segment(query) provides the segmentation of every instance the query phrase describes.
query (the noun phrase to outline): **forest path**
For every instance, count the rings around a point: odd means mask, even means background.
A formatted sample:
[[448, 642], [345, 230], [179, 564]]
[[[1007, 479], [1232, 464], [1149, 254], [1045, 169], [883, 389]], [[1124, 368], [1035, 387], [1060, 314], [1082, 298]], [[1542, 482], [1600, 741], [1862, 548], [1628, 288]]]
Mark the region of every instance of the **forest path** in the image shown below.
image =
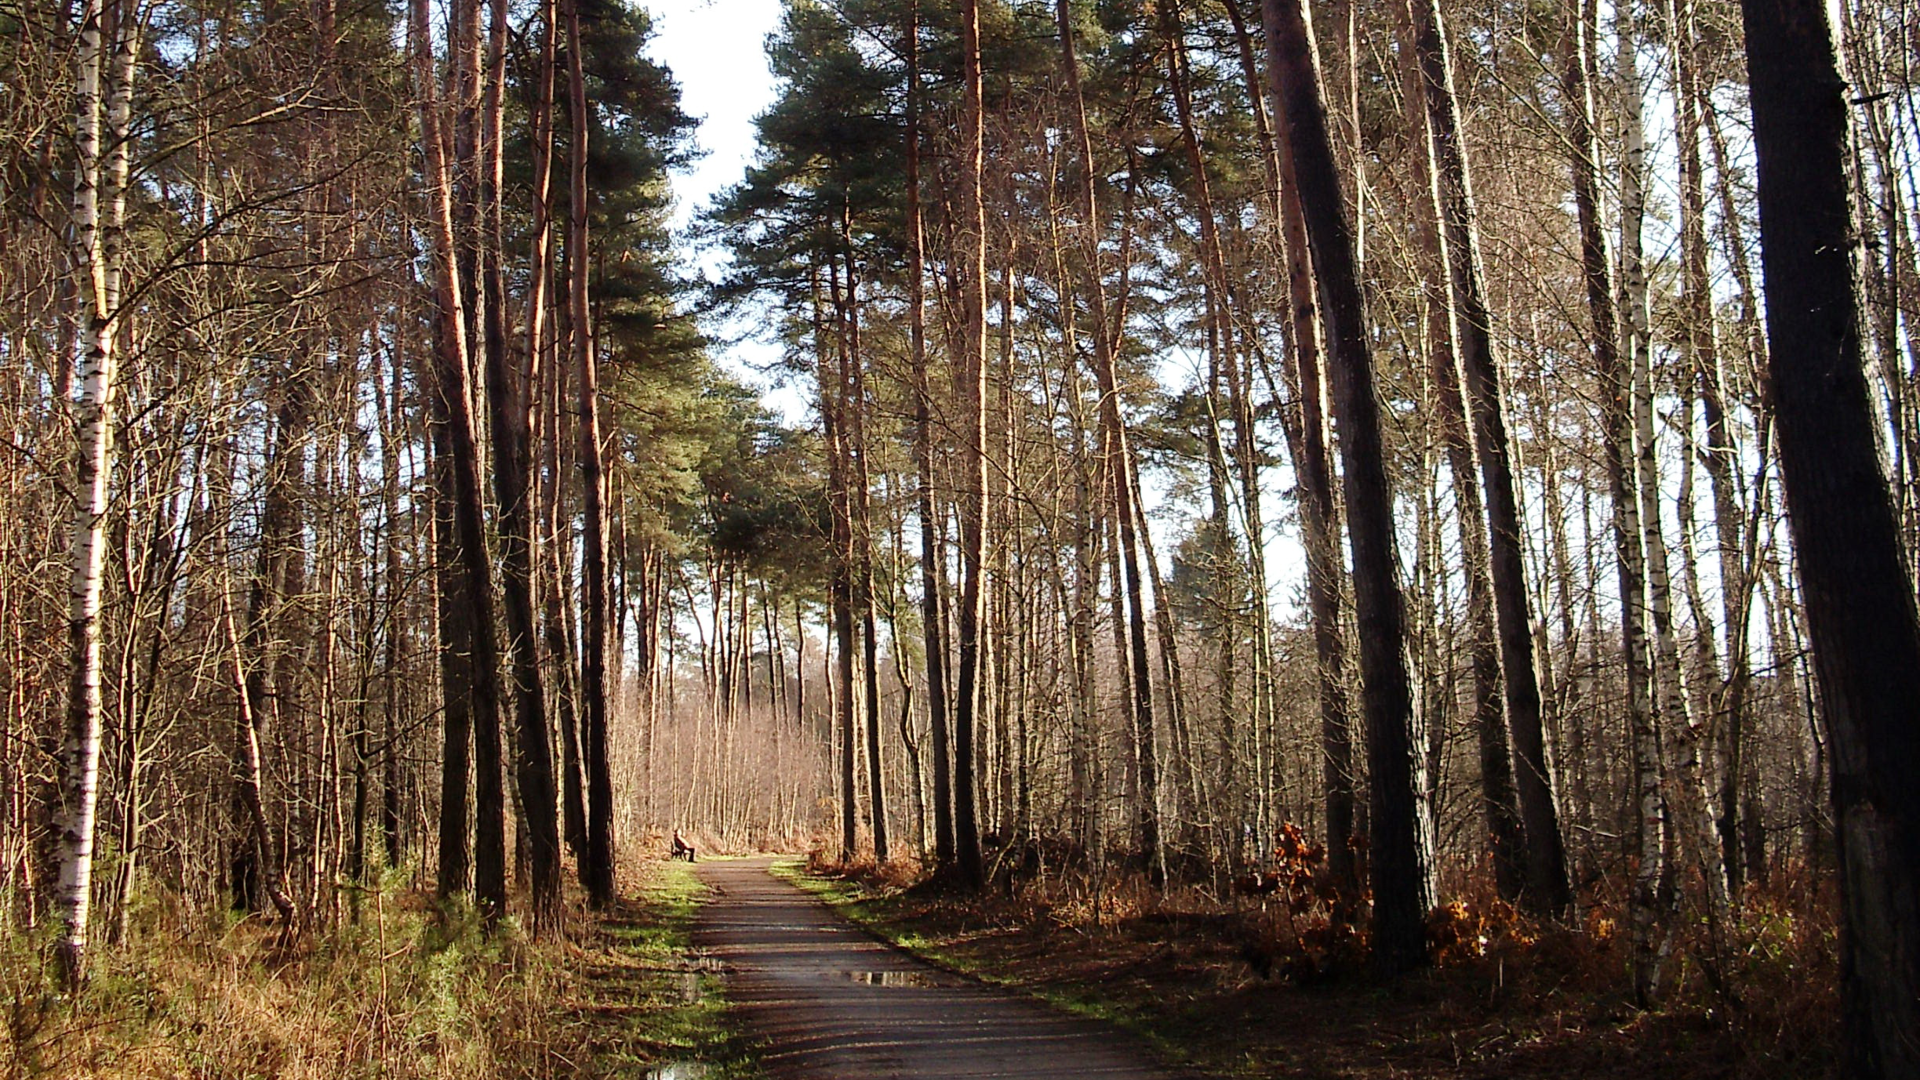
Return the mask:
[[702, 863], [698, 875], [713, 891], [701, 909], [694, 931], [694, 944], [724, 962], [729, 993], [744, 1019], [748, 1034], [765, 1042], [758, 1057], [773, 1076], [874, 1080], [878, 1078], [1105, 1078], [1109, 1080], [1170, 1080], [1178, 1074], [1156, 1067], [1135, 1040], [1107, 1024], [1055, 1014], [1037, 1002], [945, 972], [872, 938], [798, 888], [769, 874], [772, 857]]

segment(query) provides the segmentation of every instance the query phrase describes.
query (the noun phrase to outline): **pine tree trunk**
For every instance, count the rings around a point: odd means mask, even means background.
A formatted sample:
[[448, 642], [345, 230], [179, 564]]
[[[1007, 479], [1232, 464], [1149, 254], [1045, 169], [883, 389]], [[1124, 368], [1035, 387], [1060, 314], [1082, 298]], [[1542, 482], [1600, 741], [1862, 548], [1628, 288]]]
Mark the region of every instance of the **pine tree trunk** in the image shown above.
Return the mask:
[[[431, 205], [429, 236], [433, 249], [435, 324], [432, 366], [420, 375], [433, 407], [437, 444], [444, 448], [441, 472], [450, 526], [441, 550], [448, 558], [443, 590], [457, 573], [459, 588], [442, 597], [443, 637], [467, 656], [462, 676], [448, 680], [448, 750], [443, 775], [454, 788], [465, 788], [464, 770], [456, 780], [452, 771], [462, 755], [454, 750], [456, 716], [452, 701], [464, 680], [474, 744], [475, 794], [474, 886], [478, 903], [490, 919], [504, 913], [507, 902], [504, 817], [506, 800], [502, 787], [498, 647], [494, 634], [492, 565], [486, 549], [478, 442], [474, 420], [466, 315], [454, 225], [452, 180], [445, 157], [440, 106], [434, 84], [428, 7], [425, 0], [412, 0], [410, 34]], [[449, 832], [459, 832], [454, 853], [464, 847], [464, 820], [452, 821], [443, 801], [441, 889], [444, 895], [458, 890], [447, 865]]]
[[581, 876], [594, 905], [604, 909], [615, 901], [615, 846], [609, 736], [607, 548], [605, 535], [607, 516], [597, 369], [589, 306], [587, 146], [590, 125], [583, 66], [584, 45], [577, 0], [563, 0], [563, 16], [567, 22], [571, 132], [569, 250], [571, 323], [578, 412], [578, 450], [583, 502], [583, 639], [581, 651], [583, 722], [582, 754], [587, 780], [587, 857]]
[[1125, 595], [1124, 643], [1120, 663], [1128, 669], [1129, 713], [1139, 789], [1136, 793], [1135, 824], [1141, 838], [1141, 863], [1157, 881], [1161, 864], [1158, 799], [1158, 764], [1154, 741], [1153, 696], [1139, 558], [1138, 514], [1136, 509], [1133, 454], [1120, 407], [1120, 393], [1113, 354], [1118, 312], [1112, 311], [1105, 290], [1098, 240], [1100, 226], [1095, 191], [1095, 165], [1074, 47], [1070, 10], [1065, 0], [1057, 0], [1056, 13], [1062, 52], [1062, 69], [1068, 83], [1073, 136], [1081, 161], [1078, 179], [1082, 220], [1080, 275], [1092, 325], [1094, 369], [1099, 396], [1101, 454], [1107, 475], [1119, 561], [1116, 571], [1116, 596]]
[[[1321, 771], [1326, 810], [1327, 867], [1330, 880], [1346, 898], [1361, 895], [1358, 859], [1355, 849], [1355, 783], [1352, 760], [1351, 704], [1347, 688], [1347, 659], [1339, 579], [1343, 567], [1338, 548], [1341, 531], [1327, 443], [1331, 428], [1326, 409], [1322, 335], [1298, 189], [1279, 166], [1277, 142], [1274, 163], [1279, 234], [1287, 262], [1288, 315], [1282, 324], [1290, 396], [1298, 402], [1298, 420], [1289, 425], [1288, 437], [1298, 479], [1302, 542], [1306, 557], [1306, 586], [1315, 647], [1317, 697], [1321, 723]], [[1268, 89], [1276, 119], [1284, 116], [1276, 84]]]
[[909, 326], [914, 392], [914, 455], [918, 475], [916, 489], [920, 547], [922, 633], [926, 668], [926, 694], [931, 734], [934, 840], [936, 865], [951, 868], [956, 857], [953, 817], [949, 705], [941, 598], [945, 591], [944, 558], [940, 548], [934, 489], [932, 392], [926, 343], [924, 246], [925, 238], [920, 185], [920, 155], [921, 151], [919, 49], [920, 22], [918, 0], [909, 0], [905, 53], [907, 58], [907, 129], [905, 171], [906, 226], [908, 245]]
[[[500, 196], [503, 179], [503, 128], [506, 16], [504, 0], [493, 0], [482, 131], [483, 161], [479, 187], [484, 234], [479, 253], [484, 299], [483, 342], [504, 592], [516, 710], [515, 777], [526, 826], [531, 872], [534, 933], [544, 935], [558, 934], [563, 914], [559, 841], [545, 691], [542, 682], [535, 601], [534, 497], [532, 489], [531, 420], [534, 392], [531, 366], [513, 366], [508, 358], [503, 217]], [[536, 164], [536, 197], [542, 196], [551, 155], [542, 154]], [[540, 220], [538, 246], [544, 249], [544, 220]], [[537, 331], [537, 316], [530, 319], [530, 335]]]
[[844, 326], [848, 372], [846, 387], [851, 407], [845, 412], [848, 421], [850, 538], [854, 597], [859, 613], [862, 654], [864, 729], [871, 834], [876, 862], [884, 864], [890, 857], [881, 735], [878, 650], [873, 554], [871, 478], [865, 424], [867, 398], [859, 318], [859, 281], [854, 263], [850, 213], [842, 213], [842, 239], [847, 251], [847, 284]]
[[1920, 1075], [1920, 835], [1920, 788], [1912, 780], [1920, 759], [1920, 726], [1914, 723], [1914, 703], [1920, 700], [1920, 621], [1876, 444], [1864, 374], [1856, 270], [1859, 236], [1850, 215], [1846, 165], [1850, 112], [1835, 36], [1824, 5], [1808, 0], [1744, 0], [1743, 7], [1753, 111], [1772, 387], [1788, 508], [1832, 751], [1832, 797], [1837, 820], [1844, 920], [1841, 984], [1845, 1073], [1867, 1080]]
[[1391, 488], [1387, 473], [1365, 305], [1357, 272], [1353, 231], [1345, 218], [1304, 0], [1265, 0], [1270, 67], [1284, 119], [1283, 170], [1298, 186], [1311, 259], [1323, 301], [1348, 511], [1364, 707], [1368, 723], [1373, 910], [1373, 963], [1382, 973], [1397, 974], [1426, 964], [1425, 918], [1434, 901], [1432, 826], [1418, 753], [1420, 726], [1411, 691], [1405, 604], [1397, 578]]
[[962, 878], [975, 889], [984, 884], [985, 871], [977, 818], [975, 748], [977, 721], [984, 699], [981, 670], [983, 632], [987, 474], [985, 452], [987, 416], [984, 371], [985, 322], [985, 252], [981, 174], [984, 152], [979, 0], [962, 0], [960, 14], [963, 105], [960, 127], [959, 165], [958, 274], [962, 295], [955, 377], [960, 412], [961, 474], [959, 505], [962, 583], [957, 632], [958, 668], [955, 691], [954, 788], [956, 846]]
[[814, 303], [816, 370], [828, 471], [829, 557], [828, 601], [833, 660], [829, 681], [832, 730], [837, 738], [841, 839], [840, 862], [850, 862], [857, 850], [858, 817], [854, 667], [855, 636], [853, 610], [851, 499], [849, 495], [846, 408], [847, 359], [842, 296], [838, 262], [829, 262], [829, 290], [836, 331], [831, 333], [820, 303], [816, 279]]

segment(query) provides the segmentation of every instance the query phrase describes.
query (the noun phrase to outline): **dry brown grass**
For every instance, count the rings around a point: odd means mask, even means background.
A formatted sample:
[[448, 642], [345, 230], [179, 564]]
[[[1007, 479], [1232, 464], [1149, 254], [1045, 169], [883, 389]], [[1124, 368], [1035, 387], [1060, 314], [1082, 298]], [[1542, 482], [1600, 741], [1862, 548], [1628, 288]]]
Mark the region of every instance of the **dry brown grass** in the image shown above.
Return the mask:
[[[24, 936], [0, 940], [0, 1077], [232, 1080], [345, 1080], [363, 1077], [402, 1080], [475, 1080], [603, 1075], [653, 1057], [658, 1015], [682, 1003], [651, 984], [669, 980], [657, 959], [638, 959], [624, 927], [658, 920], [645, 902], [626, 904], [603, 920], [572, 900], [564, 938], [533, 941], [510, 919], [488, 935], [470, 910], [441, 911], [422, 893], [370, 893], [358, 921], [288, 942], [285, 934], [251, 919], [184, 932], [147, 926], [124, 949], [101, 949], [87, 987], [73, 998], [55, 992], [41, 948]], [[643, 881], [648, 869], [623, 867], [623, 882]]]
[[1486, 874], [1462, 874], [1454, 897], [1430, 918], [1435, 967], [1387, 985], [1369, 978], [1364, 965], [1364, 927], [1341, 931], [1328, 895], [1314, 888], [1218, 898], [1205, 889], [1152, 890], [1136, 877], [1097, 881], [1075, 873], [997, 886], [974, 898], [920, 886], [902, 871], [818, 864], [818, 872], [844, 874], [882, 930], [949, 964], [1025, 987], [1068, 1008], [1109, 1017], [1147, 1034], [1171, 1058], [1222, 1076], [1491, 1078], [1568, 1076], [1646, 1080], [1665, 1077], [1785, 1080], [1836, 1075], [1836, 938], [1831, 884], [1795, 866], [1777, 872], [1767, 888], [1750, 891], [1720, 978], [1707, 977], [1708, 940], [1697, 918], [1680, 912], [1663, 1004], [1645, 1012], [1629, 1002], [1623, 917], [1604, 887], [1585, 897], [1576, 926], [1535, 923], [1496, 897]]

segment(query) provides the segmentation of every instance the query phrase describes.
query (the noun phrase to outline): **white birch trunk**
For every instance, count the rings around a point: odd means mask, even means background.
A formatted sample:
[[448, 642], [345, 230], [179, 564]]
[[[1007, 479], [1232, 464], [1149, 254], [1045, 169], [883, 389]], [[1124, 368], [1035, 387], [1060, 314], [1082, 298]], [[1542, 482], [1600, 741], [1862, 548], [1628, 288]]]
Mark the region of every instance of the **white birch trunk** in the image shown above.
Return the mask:
[[1725, 868], [1707, 798], [1700, 755], [1705, 738], [1692, 709], [1673, 625], [1670, 570], [1661, 519], [1656, 427], [1654, 423], [1649, 302], [1641, 230], [1645, 214], [1645, 137], [1641, 119], [1642, 89], [1637, 68], [1638, 35], [1631, 32], [1630, 13], [1621, 34], [1620, 68], [1623, 85], [1623, 125], [1626, 149], [1622, 172], [1622, 303], [1632, 385], [1631, 401], [1636, 482], [1645, 559], [1647, 600], [1652, 622], [1658, 716], [1680, 734], [1674, 781], [1679, 789], [1669, 802], [1707, 888], [1711, 932], [1716, 942], [1731, 910]]
[[69, 614], [70, 683], [58, 808], [60, 866], [55, 898], [62, 926], [56, 954], [62, 978], [71, 986], [84, 981], [100, 748], [101, 688], [99, 618], [105, 548], [103, 526], [108, 475], [114, 380], [115, 313], [100, 215], [102, 181], [103, 71], [105, 64], [105, 13], [101, 0], [86, 0], [80, 15], [74, 77], [74, 126], [75, 156], [71, 241], [81, 350], [78, 367], [79, 398], [73, 407], [75, 442]]
[[[1631, 412], [1632, 366], [1617, 355], [1615, 315], [1622, 297], [1610, 295], [1609, 259], [1599, 219], [1589, 68], [1596, 55], [1596, 5], [1583, 3], [1578, 58], [1570, 67], [1569, 89], [1577, 119], [1575, 170], [1582, 210], [1583, 245], [1601, 367], [1614, 542], [1617, 560], [1629, 703], [1628, 711], [1639, 856], [1629, 907], [1635, 1001], [1645, 1006], [1657, 996], [1663, 955], [1655, 940], [1658, 920], [1657, 897], [1665, 872], [1666, 807], [1662, 785], [1662, 760], [1651, 698], [1643, 537], [1633, 457]], [[1646, 205], [1641, 177], [1645, 151], [1631, 2], [1616, 7], [1625, 152], [1621, 192], [1634, 272], [1642, 275], [1638, 226]], [[1629, 312], [1623, 339], [1632, 350], [1634, 316]], [[1623, 254], [1622, 277], [1629, 271]]]

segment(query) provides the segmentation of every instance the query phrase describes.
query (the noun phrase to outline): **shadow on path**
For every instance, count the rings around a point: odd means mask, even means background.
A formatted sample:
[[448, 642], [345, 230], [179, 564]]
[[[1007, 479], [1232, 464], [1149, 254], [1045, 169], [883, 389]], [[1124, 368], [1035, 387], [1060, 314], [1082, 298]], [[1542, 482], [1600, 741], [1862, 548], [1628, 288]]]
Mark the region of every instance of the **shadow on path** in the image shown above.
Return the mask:
[[1131, 1037], [1100, 1022], [1062, 1016], [1033, 1001], [936, 969], [868, 936], [801, 890], [768, 874], [773, 857], [702, 864], [699, 877], [714, 890], [695, 923], [695, 944], [724, 963], [728, 987], [751, 1035], [765, 1041], [759, 1058], [773, 1076], [830, 1077], [836, 1080], [1002, 1078], [1092, 1078], [1096, 1080], [1170, 1080], [1177, 1075], [1149, 1064], [1149, 1054]]

